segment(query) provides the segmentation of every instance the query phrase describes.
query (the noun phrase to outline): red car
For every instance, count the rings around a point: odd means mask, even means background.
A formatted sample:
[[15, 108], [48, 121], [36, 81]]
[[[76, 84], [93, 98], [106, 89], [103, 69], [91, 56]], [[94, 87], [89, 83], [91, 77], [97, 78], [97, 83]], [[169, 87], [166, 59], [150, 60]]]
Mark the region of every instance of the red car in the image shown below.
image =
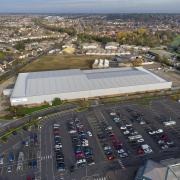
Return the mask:
[[114, 142], [118, 141], [118, 138], [114, 135], [115, 136], [111, 136], [111, 141]]
[[113, 154], [109, 155], [107, 155], [107, 159], [109, 160], [113, 160], [115, 158]]
[[31, 176], [27, 176], [26, 180], [32, 180]]
[[109, 137], [114, 138], [116, 138], [114, 133], [110, 133], [109, 136]]
[[77, 153], [75, 154], [76, 158], [84, 158], [85, 156], [83, 152], [79, 152], [81, 153]]
[[116, 143], [113, 144], [113, 145], [116, 150], [118, 150], [122, 148], [122, 144]]
[[166, 143], [168, 140], [168, 136], [165, 134], [164, 133], [161, 137], [161, 140], [164, 140]]
[[144, 153], [144, 151], [141, 147], [139, 150], [138, 148], [137, 154], [139, 155], [143, 155]]
[[60, 136], [59, 132], [55, 132], [54, 135], [55, 136]]

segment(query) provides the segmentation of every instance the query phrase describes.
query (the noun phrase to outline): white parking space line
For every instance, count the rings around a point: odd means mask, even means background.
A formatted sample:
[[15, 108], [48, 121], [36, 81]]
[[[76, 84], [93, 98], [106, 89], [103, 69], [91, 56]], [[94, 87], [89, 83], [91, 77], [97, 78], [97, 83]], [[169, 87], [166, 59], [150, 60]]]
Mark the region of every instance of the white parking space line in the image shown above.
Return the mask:
[[39, 155], [40, 157], [39, 168], [40, 180], [41, 180], [42, 171], [41, 167], [42, 167], [41, 161], [42, 163], [41, 159], [42, 161], [41, 152], [41, 132], [42, 128], [40, 128], [39, 131], [39, 149], [40, 147], [39, 153], [40, 151]]
[[125, 169], [125, 166], [124, 165], [120, 159], [118, 159], [118, 162], [122, 169]]
[[[50, 140], [51, 144], [50, 142], [51, 149], [50, 147], [51, 153], [51, 155], [49, 156], [52, 162], [51, 167], [52, 168], [53, 180], [55, 179], [54, 169], [54, 165], [52, 157], [53, 153], [53, 140], [52, 133], [50, 133]], [[51, 132], [51, 131], [50, 130], [50, 132]]]
[[0, 172], [1, 176], [3, 172], [3, 167], [1, 167]]

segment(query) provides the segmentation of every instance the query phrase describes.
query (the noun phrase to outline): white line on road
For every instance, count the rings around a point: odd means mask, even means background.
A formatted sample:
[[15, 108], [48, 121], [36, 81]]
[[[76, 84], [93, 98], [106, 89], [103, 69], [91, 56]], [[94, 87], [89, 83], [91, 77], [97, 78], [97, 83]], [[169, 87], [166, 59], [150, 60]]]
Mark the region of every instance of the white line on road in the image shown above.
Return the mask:
[[42, 159], [41, 154], [41, 129], [43, 128], [40, 128], [39, 138], [40, 142], [39, 145], [40, 143], [40, 157], [41, 157], [40, 161], [39, 166], [40, 178], [39, 176], [40, 180], [41, 180], [41, 172], [42, 174], [41, 169], [41, 164], [42, 160], [41, 162]]
[[[51, 150], [51, 157], [53, 153], [53, 146], [52, 142], [53, 140], [51, 130], [50, 132], [50, 140], [51, 144], [50, 142]], [[54, 166], [53, 159], [51, 158], [52, 164], [51, 168], [52, 166], [53, 179], [54, 180], [55, 178], [54, 170]]]
[[122, 169], [125, 169], [125, 166], [124, 165], [120, 159], [118, 159], [118, 162]]

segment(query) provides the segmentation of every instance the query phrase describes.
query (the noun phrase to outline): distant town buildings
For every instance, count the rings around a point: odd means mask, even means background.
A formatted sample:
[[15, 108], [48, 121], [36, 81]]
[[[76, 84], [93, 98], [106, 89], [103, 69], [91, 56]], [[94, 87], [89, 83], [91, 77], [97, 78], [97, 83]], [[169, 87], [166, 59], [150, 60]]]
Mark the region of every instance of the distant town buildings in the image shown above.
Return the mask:
[[87, 50], [92, 49], [96, 49], [100, 46], [96, 43], [83, 43], [82, 45], [82, 49]]
[[106, 50], [117, 50], [119, 46], [119, 43], [115, 42], [110, 42], [106, 44], [105, 47]]

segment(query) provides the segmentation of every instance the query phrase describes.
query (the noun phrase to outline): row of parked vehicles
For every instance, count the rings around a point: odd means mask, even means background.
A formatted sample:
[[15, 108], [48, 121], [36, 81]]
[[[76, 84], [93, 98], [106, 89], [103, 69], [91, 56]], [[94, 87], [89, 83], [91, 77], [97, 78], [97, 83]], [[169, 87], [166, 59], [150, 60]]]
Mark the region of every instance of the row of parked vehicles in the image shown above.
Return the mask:
[[86, 131], [84, 130], [84, 126], [77, 117], [74, 120], [67, 123], [68, 131], [70, 133], [73, 146], [75, 159], [76, 159], [76, 165], [77, 167], [81, 167], [87, 165], [91, 165], [95, 164], [94, 160], [93, 149], [89, 146], [89, 142], [88, 138], [92, 136], [92, 134], [90, 131]]
[[58, 171], [64, 171], [65, 169], [64, 155], [63, 153], [62, 146], [62, 142], [59, 129], [60, 127], [60, 125], [58, 124], [53, 124], [53, 128], [54, 140], [54, 148], [56, 160], [56, 166]]
[[103, 120], [105, 121], [102, 121], [98, 122], [98, 127], [95, 127], [99, 130], [98, 131], [97, 135], [99, 140], [102, 145], [104, 152], [108, 160], [112, 160], [116, 158], [116, 157], [120, 158], [119, 157], [123, 158], [128, 157], [128, 153], [125, 150], [123, 146], [123, 144], [115, 134], [113, 131], [113, 130], [112, 126], [109, 125], [107, 121]]
[[[129, 157], [128, 156], [128, 154], [123, 147], [123, 144], [119, 139], [114, 133], [111, 126], [106, 126], [105, 124], [106, 128], [104, 128], [105, 132], [108, 137], [109, 141], [109, 144], [112, 146], [107, 146], [105, 145], [104, 149], [105, 155], [106, 155], [108, 160], [110, 160], [114, 158], [112, 154], [113, 154], [114, 151], [114, 155], [118, 155], [118, 157], [123, 158]], [[113, 148], [113, 152], [112, 150]]]
[[[124, 120], [120, 120], [122, 119], [114, 112], [111, 112], [110, 115], [115, 123], [122, 133], [126, 138], [130, 144], [136, 151], [137, 154], [140, 155], [148, 154], [153, 152], [152, 148], [147, 144], [144, 143], [144, 140], [141, 134], [139, 134], [139, 132], [134, 129], [132, 124], [128, 123]], [[118, 118], [118, 122], [117, 120]]]
[[[7, 165], [8, 163], [7, 167], [7, 171], [8, 173], [12, 172], [13, 168], [13, 164], [14, 165], [16, 164], [15, 159], [16, 161], [15, 156], [13, 152], [10, 152], [7, 157]], [[18, 171], [22, 170], [21, 171], [23, 170], [24, 154], [23, 152], [19, 152], [18, 156], [17, 157], [17, 163], [16, 170]], [[4, 160], [5, 156], [4, 155], [0, 155], [0, 165], [3, 165], [4, 164]]]
[[[7, 172], [10, 173], [12, 172], [14, 165], [16, 165], [16, 170], [19, 171], [23, 171], [23, 165], [25, 157], [24, 156], [24, 152], [20, 151], [16, 157], [15, 158], [15, 154], [13, 152], [9, 152], [8, 156], [7, 154], [7, 162], [5, 162], [5, 155], [0, 155], [0, 165], [5, 165], [3, 164], [7, 163]], [[37, 162], [35, 150], [36, 149], [32, 148], [38, 144], [38, 140], [37, 135], [36, 133], [32, 133], [27, 139], [22, 141], [22, 146], [25, 148], [31, 148], [29, 152], [29, 156], [28, 165], [30, 168], [36, 168], [37, 166]]]
[[36, 148], [38, 145], [38, 138], [37, 133], [34, 133], [32, 132], [27, 140], [22, 143], [26, 146], [29, 146], [30, 150], [29, 153], [29, 157], [30, 161], [29, 159], [28, 164], [29, 167], [34, 169], [37, 168], [37, 156], [36, 158], [37, 154], [37, 150]]
[[175, 145], [174, 141], [172, 141], [169, 137], [164, 131], [163, 129], [149, 128], [147, 128], [146, 131], [154, 140], [159, 146], [162, 150], [165, 150], [169, 148], [175, 147]]
[[37, 133], [32, 133], [30, 134], [28, 139], [22, 141], [22, 145], [26, 147], [30, 146], [32, 148], [38, 145], [38, 138]]

